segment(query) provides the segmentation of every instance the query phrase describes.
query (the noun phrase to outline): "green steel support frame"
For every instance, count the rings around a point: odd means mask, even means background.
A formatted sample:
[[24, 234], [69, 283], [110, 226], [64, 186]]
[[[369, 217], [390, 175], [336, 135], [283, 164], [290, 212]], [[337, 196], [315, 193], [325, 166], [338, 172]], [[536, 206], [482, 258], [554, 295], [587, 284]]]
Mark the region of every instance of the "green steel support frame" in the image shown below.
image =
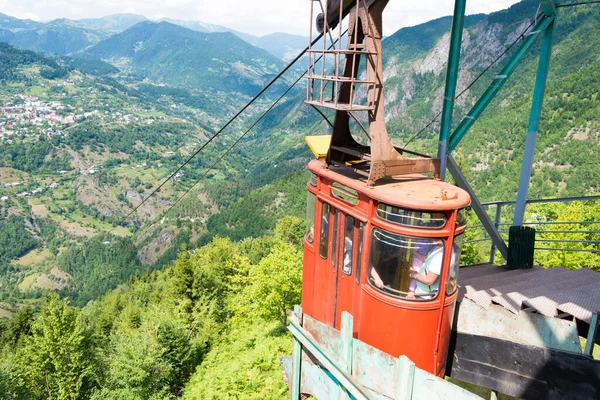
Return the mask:
[[456, 0], [455, 5], [451, 31], [449, 54], [442, 114], [438, 152], [438, 157], [440, 160], [440, 179], [444, 181], [446, 172], [448, 139], [450, 135], [456, 92], [459, 69], [460, 55], [466, 5], [466, 0]]
[[448, 154], [454, 150], [474, 123], [481, 115], [503, 86], [514, 71], [518, 63], [535, 41], [536, 38], [548, 28], [555, 17], [553, 16], [546, 16], [544, 13], [534, 27], [532, 31], [527, 34], [523, 42], [519, 48], [494, 79], [493, 83], [489, 86], [483, 94], [460, 123], [450, 137], [450, 142], [447, 151]]
[[523, 221], [529, 186], [538, 131], [542, 108], [552, 49], [552, 43], [555, 24], [553, 19], [544, 33], [543, 37], [534, 90], [531, 109], [523, 161], [522, 165], [513, 221], [513, 226], [521, 226]]
[[[458, 71], [453, 68], [458, 66], [460, 55], [460, 41], [462, 36], [454, 30], [459, 28], [453, 24], [444, 102], [438, 150], [438, 156], [441, 160], [441, 176], [443, 180], [446, 166], [458, 182], [464, 182], [461, 186], [469, 191], [473, 200], [472, 206], [492, 240], [505, 259], [508, 251], [507, 246], [478, 200], [475, 193], [466, 181], [456, 162], [450, 157], [451, 165], [446, 164], [450, 155], [494, 98], [515, 70], [519, 62], [527, 52], [540, 34], [544, 34], [530, 116], [526, 146], [520, 180], [517, 203], [514, 220], [515, 224], [520, 224], [523, 217], [535, 147], [550, 57], [556, 15], [554, 0], [540, 0], [540, 12], [536, 17], [534, 28], [526, 34], [521, 45], [496, 76], [493, 81], [449, 137], [447, 136], [452, 122], [452, 116]], [[458, 13], [464, 15], [464, 1], [456, 0], [455, 7], [455, 20]]]

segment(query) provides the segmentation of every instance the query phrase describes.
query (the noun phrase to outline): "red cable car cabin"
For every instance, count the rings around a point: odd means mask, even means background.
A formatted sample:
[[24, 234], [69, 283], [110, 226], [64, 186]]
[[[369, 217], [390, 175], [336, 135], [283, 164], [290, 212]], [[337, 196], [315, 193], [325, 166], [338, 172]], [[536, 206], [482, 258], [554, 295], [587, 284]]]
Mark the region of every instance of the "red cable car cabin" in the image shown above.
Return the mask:
[[[396, 147], [390, 142], [385, 123], [381, 42], [382, 14], [389, 0], [316, 0], [311, 2], [311, 15], [321, 12], [315, 25], [323, 34], [323, 46], [308, 47], [307, 104], [336, 111], [326, 156], [307, 140], [316, 155], [326, 161], [312, 161], [308, 168], [315, 175], [308, 184], [308, 226], [304, 247], [302, 306], [304, 313], [339, 330], [343, 310], [354, 316], [355, 337], [394, 356], [407, 355], [418, 367], [440, 376], [444, 375], [455, 302], [457, 297], [457, 277], [461, 248], [461, 235], [465, 228], [462, 210], [471, 203], [467, 192], [441, 180], [429, 178], [425, 173], [440, 177], [441, 160]], [[340, 48], [343, 19], [348, 16], [347, 49]], [[351, 133], [362, 130], [370, 145], [360, 144]], [[365, 76], [359, 76], [361, 59], [365, 60]], [[333, 41], [336, 30], [339, 38]]]
[[325, 165], [322, 161], [314, 160], [307, 166], [314, 175], [308, 184], [307, 232], [304, 243], [302, 308], [305, 313], [340, 330], [341, 311], [347, 311], [354, 316], [355, 337], [396, 357], [404, 354], [415, 362], [417, 366], [440, 376], [444, 376], [451, 327], [457, 295], [457, 280], [462, 238], [465, 226], [462, 210], [471, 203], [468, 194], [455, 186], [417, 174], [386, 178], [374, 187], [369, 187], [360, 176], [349, 174], [347, 169]]

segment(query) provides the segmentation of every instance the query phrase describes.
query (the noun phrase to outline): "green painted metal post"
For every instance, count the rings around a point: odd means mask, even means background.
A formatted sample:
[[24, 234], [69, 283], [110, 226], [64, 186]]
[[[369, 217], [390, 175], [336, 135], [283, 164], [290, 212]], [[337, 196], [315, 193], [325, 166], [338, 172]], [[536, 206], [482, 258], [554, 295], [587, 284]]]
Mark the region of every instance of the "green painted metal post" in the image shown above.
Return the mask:
[[592, 357], [596, 339], [598, 334], [598, 330], [600, 329], [599, 322], [600, 324], [599, 317], [600, 313], [594, 313], [591, 320], [585, 348], [584, 354]]
[[513, 221], [513, 226], [521, 226], [523, 221], [534, 155], [545, 90], [552, 50], [552, 43], [555, 24], [553, 19], [544, 32], [533, 96], [525, 148], [519, 184]]
[[[292, 359], [292, 372], [290, 388], [290, 400], [300, 400], [301, 379], [302, 346], [300, 342], [297, 338], [293, 338]], [[290, 321], [291, 324], [293, 320], [297, 320], [297, 323], [302, 324], [302, 308], [297, 305], [294, 308], [294, 312]]]
[[455, 0], [454, 13], [451, 32], [447, 71], [440, 132], [438, 150], [437, 156], [440, 160], [440, 179], [445, 180], [447, 158], [446, 158], [448, 143], [452, 122], [459, 68], [460, 54], [466, 4], [466, 0]]
[[518, 63], [523, 56], [534, 42], [540, 32], [544, 31], [555, 18], [542, 16], [531, 32], [526, 35], [524, 40], [519, 48], [494, 79], [493, 83], [489, 86], [450, 136], [447, 153], [450, 153], [457, 147], [459, 143], [496, 95], [514, 71]]

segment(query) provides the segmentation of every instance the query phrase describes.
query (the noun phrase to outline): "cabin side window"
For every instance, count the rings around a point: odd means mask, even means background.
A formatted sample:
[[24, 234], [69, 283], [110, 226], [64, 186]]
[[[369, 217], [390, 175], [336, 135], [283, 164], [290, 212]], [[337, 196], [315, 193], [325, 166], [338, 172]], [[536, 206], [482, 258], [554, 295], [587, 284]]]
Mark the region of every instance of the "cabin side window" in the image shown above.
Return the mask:
[[360, 283], [360, 276], [362, 264], [362, 252], [363, 246], [364, 228], [364, 224], [363, 222], [359, 222], [358, 233], [358, 246], [357, 250], [356, 269], [355, 277], [357, 283]]
[[456, 223], [456, 227], [461, 227], [467, 225], [467, 222], [465, 214], [465, 209], [459, 209], [457, 213]]
[[405, 299], [414, 300], [429, 300], [437, 297], [442, 270], [444, 254], [444, 242], [440, 239], [411, 237], [389, 232], [379, 228], [374, 228], [371, 237], [371, 250], [369, 260], [368, 275], [367, 279], [371, 286], [386, 294]]
[[340, 212], [334, 208], [333, 212], [334, 216], [333, 224], [332, 249], [331, 262], [333, 266], [337, 266], [339, 246], [338, 248], [338, 229], [340, 216]]
[[312, 193], [308, 191], [307, 202], [306, 227], [305, 235], [306, 239], [309, 243], [314, 243], [314, 229], [316, 206], [316, 196]]
[[351, 275], [353, 267], [353, 255], [354, 233], [354, 218], [350, 216], [346, 216], [344, 222], [344, 243], [343, 258], [342, 271], [347, 275]]
[[388, 205], [384, 203], [379, 203], [377, 207], [377, 216], [382, 219], [398, 225], [434, 229], [438, 229], [445, 226], [447, 219], [446, 215], [442, 212], [437, 212], [421, 211], [404, 209], [394, 206]]
[[356, 206], [359, 202], [358, 192], [355, 190], [341, 184], [334, 182], [331, 188], [331, 194], [336, 197], [348, 203]]
[[446, 291], [447, 295], [453, 294], [457, 288], [457, 280], [459, 271], [461, 251], [462, 251], [463, 234], [462, 234], [455, 237], [453, 243], [453, 249], [450, 266], [450, 270], [448, 274], [448, 278], [446, 287]]
[[321, 212], [319, 244], [319, 254], [322, 258], [326, 259], [328, 255], [329, 231], [330, 206], [324, 202], [321, 208]]

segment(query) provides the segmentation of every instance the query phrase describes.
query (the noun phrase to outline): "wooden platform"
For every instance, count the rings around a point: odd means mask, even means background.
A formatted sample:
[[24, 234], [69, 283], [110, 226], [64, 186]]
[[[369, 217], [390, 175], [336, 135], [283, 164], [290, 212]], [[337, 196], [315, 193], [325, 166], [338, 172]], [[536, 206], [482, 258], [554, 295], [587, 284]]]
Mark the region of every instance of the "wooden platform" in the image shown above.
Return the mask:
[[600, 398], [600, 362], [583, 354], [580, 339], [582, 328], [593, 337], [600, 309], [600, 274], [589, 269], [569, 270], [562, 268], [545, 269], [538, 267], [526, 270], [510, 270], [502, 266], [486, 264], [460, 268], [458, 279], [460, 283], [459, 300], [455, 317], [447, 373], [454, 378], [493, 389], [499, 392], [524, 399], [581, 399]]
[[542, 315], [583, 321], [589, 325], [594, 313], [600, 312], [600, 273], [587, 268], [575, 270], [570, 270], [560, 267], [547, 269], [540, 267], [525, 269], [510, 270], [505, 267], [492, 264], [483, 264], [460, 269], [458, 279], [460, 287], [459, 302], [464, 298], [470, 299], [481, 307], [487, 308], [494, 304], [500, 305], [512, 313], [517, 314], [524, 310], [528, 312], [534, 311]]

